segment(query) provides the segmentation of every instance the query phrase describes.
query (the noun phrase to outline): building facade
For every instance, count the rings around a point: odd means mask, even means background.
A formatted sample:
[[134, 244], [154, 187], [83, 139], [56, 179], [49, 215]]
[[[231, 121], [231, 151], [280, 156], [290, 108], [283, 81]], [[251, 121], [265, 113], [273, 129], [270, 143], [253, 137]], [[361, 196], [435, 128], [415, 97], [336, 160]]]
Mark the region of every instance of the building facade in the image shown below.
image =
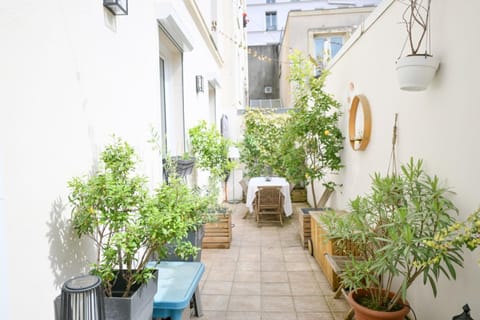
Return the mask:
[[[243, 0], [226, 1], [216, 0], [149, 0], [128, 2], [128, 15], [115, 15], [103, 6], [103, 1], [44, 1], [25, 0], [0, 3], [0, 36], [3, 48], [0, 54], [0, 83], [2, 90], [0, 101], [0, 254], [2, 261], [1, 315], [5, 319], [39, 318], [54, 319], [53, 302], [63, 282], [73, 276], [87, 272], [93, 254], [91, 243], [75, 238], [69, 225], [70, 212], [67, 183], [72, 177], [85, 175], [97, 165], [98, 156], [104, 146], [112, 142], [112, 135], [122, 138], [134, 147], [141, 160], [140, 171], [147, 176], [152, 188], [162, 182], [162, 158], [165, 154], [180, 155], [189, 150], [188, 129], [202, 120], [219, 125], [222, 116], [228, 116], [232, 130], [240, 126], [235, 110], [244, 107], [247, 87], [246, 39], [242, 22], [245, 5]], [[148, 142], [152, 137], [152, 129], [160, 135], [161, 154]], [[201, 184], [206, 178], [199, 172], [194, 182]]]
[[372, 12], [375, 7], [358, 7], [354, 8], [349, 8], [329, 9], [302, 11], [293, 11], [289, 13], [286, 24], [280, 47], [279, 60], [279, 92], [280, 104], [288, 108], [292, 106], [292, 87], [289, 82], [290, 70], [289, 55], [295, 50], [299, 50], [315, 64], [317, 74], [327, 67], [330, 62], [337, 54], [343, 45], [357, 28], [361, 28], [362, 24]]
[[[247, 31], [249, 76], [249, 105], [253, 107], [290, 107], [285, 105], [280, 96], [282, 82], [285, 78], [281, 73], [281, 66], [288, 63], [288, 59], [280, 57], [282, 40], [285, 36], [287, 21], [289, 13], [307, 11], [317, 11], [340, 8], [372, 7], [378, 4], [381, 0], [349, 0], [345, 1], [327, 0], [247, 0], [247, 14], [248, 18]], [[297, 34], [297, 41], [306, 40], [309, 32]], [[316, 27], [321, 28], [323, 22], [319, 21]]]

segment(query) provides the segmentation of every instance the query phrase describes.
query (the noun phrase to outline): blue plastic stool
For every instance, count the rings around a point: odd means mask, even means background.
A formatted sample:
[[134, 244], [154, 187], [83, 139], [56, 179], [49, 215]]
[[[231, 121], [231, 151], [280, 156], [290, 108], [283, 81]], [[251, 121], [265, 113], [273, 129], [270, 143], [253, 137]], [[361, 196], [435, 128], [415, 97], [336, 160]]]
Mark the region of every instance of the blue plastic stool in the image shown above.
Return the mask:
[[203, 315], [198, 285], [205, 269], [204, 263], [199, 262], [162, 261], [157, 266], [155, 262], [148, 263], [150, 267], [154, 267], [158, 269], [158, 285], [157, 292], [154, 298], [153, 313], [153, 319], [170, 317], [173, 320], [181, 320], [183, 312], [185, 308], [190, 308], [190, 302], [193, 297], [194, 310], [197, 317]]

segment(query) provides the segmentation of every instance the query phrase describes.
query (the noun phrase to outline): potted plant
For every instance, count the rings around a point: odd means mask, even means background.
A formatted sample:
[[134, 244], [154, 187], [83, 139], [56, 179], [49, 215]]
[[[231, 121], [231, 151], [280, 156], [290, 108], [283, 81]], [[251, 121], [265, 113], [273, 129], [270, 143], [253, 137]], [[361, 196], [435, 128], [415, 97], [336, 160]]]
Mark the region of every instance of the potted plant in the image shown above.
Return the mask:
[[283, 163], [283, 157], [286, 155], [282, 153], [281, 144], [283, 137], [285, 123], [288, 115], [274, 113], [272, 109], [248, 109], [244, 115], [244, 128], [243, 139], [239, 145], [241, 162], [245, 165], [246, 170], [245, 175], [251, 177], [265, 176], [269, 174], [274, 175], [281, 175], [291, 182], [295, 182], [288, 176]]
[[195, 158], [185, 152], [183, 156], [168, 156], [162, 159], [162, 163], [164, 168], [163, 172], [164, 178], [167, 183], [169, 182], [169, 178], [172, 173], [179, 177], [184, 178], [192, 173], [195, 162]]
[[336, 184], [328, 179], [330, 174], [334, 174], [342, 168], [340, 152], [343, 148], [343, 142], [344, 138], [338, 124], [341, 113], [339, 109], [340, 105], [333, 97], [324, 91], [324, 83], [327, 73], [323, 73], [321, 77], [315, 77], [313, 73], [315, 67], [311, 61], [305, 58], [301, 52], [297, 50], [290, 57], [292, 64], [289, 81], [294, 85], [294, 105], [286, 124], [284, 143], [288, 147], [283, 150], [291, 148], [291, 152], [304, 157], [300, 160], [295, 157], [285, 157], [285, 166], [296, 176], [303, 174], [311, 189], [313, 200], [313, 207], [318, 209], [317, 195], [315, 189], [315, 182], [320, 181], [327, 190], [334, 190]]
[[189, 134], [192, 151], [196, 159], [197, 167], [209, 171], [209, 188], [211, 193], [218, 192], [218, 184], [224, 180], [225, 184], [230, 172], [236, 164], [228, 158], [228, 152], [230, 144], [230, 141], [222, 136], [220, 132], [213, 126], [208, 127], [206, 121], [201, 121], [198, 125], [189, 129]]
[[[206, 121], [201, 121], [198, 125], [189, 129], [189, 135], [191, 143], [192, 151], [197, 160], [197, 166], [202, 169], [207, 170], [209, 174], [209, 181], [208, 186], [210, 195], [214, 198], [218, 198], [218, 185], [221, 181], [225, 183], [225, 201], [227, 196], [226, 187], [229, 174], [235, 165], [234, 161], [228, 158], [228, 153], [230, 141], [221, 135], [219, 131], [213, 126], [208, 127]], [[204, 221], [205, 236], [208, 244], [202, 247], [209, 248], [216, 247], [225, 248], [229, 248], [231, 240], [231, 212], [224, 207], [217, 204], [208, 209], [208, 220]], [[220, 239], [212, 239], [212, 232], [223, 237]]]
[[[328, 237], [335, 240], [338, 245], [342, 246], [352, 245], [356, 250], [345, 252], [350, 258], [340, 276], [343, 286], [350, 289], [348, 300], [355, 311], [355, 319], [384, 319], [382, 312], [391, 315], [398, 313], [401, 320], [408, 313], [407, 290], [420, 276], [425, 284], [429, 284], [436, 296], [438, 280], [442, 273], [448, 278], [456, 278], [455, 267], [463, 264], [462, 245], [454, 243], [444, 250], [428, 244], [437, 237], [440, 230], [448, 230], [456, 225], [456, 221], [452, 214], [457, 214], [457, 209], [449, 198], [451, 191], [441, 186], [438, 176], [429, 176], [423, 169], [423, 161], [411, 159], [406, 165], [401, 165], [401, 174], [384, 176], [373, 174], [370, 193], [364, 196], [360, 196], [350, 202], [351, 213], [339, 216], [329, 212], [320, 217], [320, 221], [326, 226]], [[381, 312], [375, 316], [362, 314], [365, 311]]]
[[396, 62], [396, 67], [399, 84], [402, 90], [413, 91], [425, 90], [433, 78], [440, 62], [430, 53], [430, 18], [431, 0], [398, 0], [406, 6], [402, 16], [402, 21], [406, 29], [408, 46], [410, 50], [407, 55], [399, 58]]
[[[101, 154], [98, 168], [88, 176], [74, 178], [67, 183], [70, 189], [69, 200], [73, 207], [72, 214], [73, 229], [79, 237], [88, 236], [96, 246], [96, 259], [92, 266], [92, 272], [101, 278], [106, 296], [106, 309], [107, 319], [114, 319], [115, 314], [123, 314], [122, 319], [151, 319], [153, 300], [156, 290], [155, 270], [146, 266], [155, 253], [162, 257], [165, 253], [165, 244], [182, 239], [193, 222], [189, 216], [185, 216], [185, 212], [195, 212], [199, 204], [196, 198], [192, 198], [185, 185], [180, 183], [164, 184], [157, 188], [154, 194], [150, 193], [146, 178], [135, 173], [136, 157], [133, 148], [121, 139], [115, 138], [113, 143], [107, 146]], [[190, 244], [184, 243], [177, 250], [189, 255], [196, 250]], [[140, 301], [141, 307], [130, 307], [131, 302]], [[147, 291], [138, 291], [146, 285]], [[138, 311], [138, 313], [131, 313], [124, 310]], [[123, 308], [119, 312], [118, 307]]]

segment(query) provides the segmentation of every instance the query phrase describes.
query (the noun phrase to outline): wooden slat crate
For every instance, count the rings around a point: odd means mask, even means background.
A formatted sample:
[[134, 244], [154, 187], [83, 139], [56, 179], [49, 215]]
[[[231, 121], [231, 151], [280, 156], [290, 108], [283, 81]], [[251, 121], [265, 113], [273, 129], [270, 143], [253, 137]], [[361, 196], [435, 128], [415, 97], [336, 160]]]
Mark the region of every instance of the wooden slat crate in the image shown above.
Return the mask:
[[311, 239], [311, 230], [310, 213], [306, 213], [302, 211], [302, 208], [297, 208], [297, 211], [299, 219], [299, 232], [301, 240], [301, 244], [302, 242], [305, 249], [308, 245], [308, 240]]
[[[325, 253], [328, 253], [330, 256], [335, 255], [339, 256], [342, 255], [346, 255], [345, 251], [339, 249], [339, 248], [334, 241], [326, 239], [326, 232], [322, 226], [319, 221], [319, 217], [322, 213], [317, 211], [315, 212], [311, 212], [311, 232], [313, 247], [313, 254], [321, 269], [328, 281], [331, 286], [333, 291], [337, 290], [339, 285], [339, 281], [338, 277], [325, 257]], [[345, 211], [338, 211], [337, 214], [345, 214]]]
[[207, 223], [205, 225], [205, 233], [202, 244], [202, 249], [214, 249], [212, 248], [226, 249], [230, 248], [230, 245], [232, 237], [231, 214], [219, 214], [218, 221]]
[[307, 200], [307, 194], [306, 189], [302, 188], [303, 189], [293, 189], [291, 192], [291, 201], [294, 202], [306, 202]]

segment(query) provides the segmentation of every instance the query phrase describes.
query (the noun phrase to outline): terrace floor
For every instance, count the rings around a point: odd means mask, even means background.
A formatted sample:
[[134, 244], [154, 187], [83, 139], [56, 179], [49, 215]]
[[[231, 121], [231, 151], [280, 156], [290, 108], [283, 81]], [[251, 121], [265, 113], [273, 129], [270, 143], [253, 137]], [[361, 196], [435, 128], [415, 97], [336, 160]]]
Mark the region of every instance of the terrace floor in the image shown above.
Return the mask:
[[258, 227], [252, 214], [246, 219], [242, 219], [247, 209], [243, 203], [232, 206], [233, 213], [232, 218], [232, 241], [230, 249], [203, 249], [201, 259], [206, 268], [200, 284], [202, 304], [204, 313], [203, 320], [228, 320], [232, 319], [255, 320], [281, 319], [286, 320], [325, 320], [342, 319], [350, 307], [343, 298], [333, 299], [333, 292], [314, 258], [301, 245], [298, 227], [298, 219], [295, 208], [303, 204], [294, 202], [294, 214], [284, 222], [283, 226], [266, 226]]

